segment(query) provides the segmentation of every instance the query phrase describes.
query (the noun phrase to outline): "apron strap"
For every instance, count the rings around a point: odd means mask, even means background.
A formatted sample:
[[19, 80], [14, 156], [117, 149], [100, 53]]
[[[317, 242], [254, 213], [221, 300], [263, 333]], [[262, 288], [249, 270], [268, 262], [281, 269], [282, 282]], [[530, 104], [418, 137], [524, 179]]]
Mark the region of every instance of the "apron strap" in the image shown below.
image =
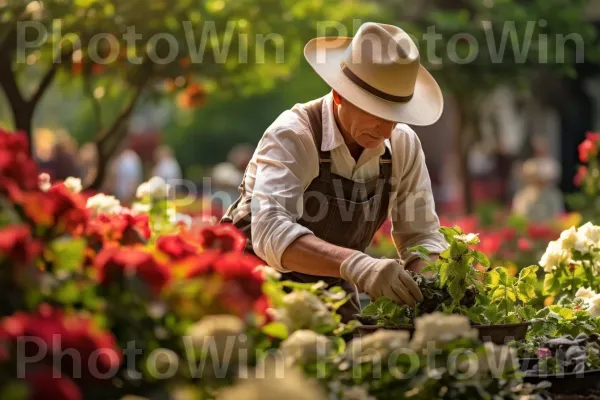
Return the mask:
[[308, 115], [310, 127], [319, 157], [319, 162], [321, 179], [328, 181], [330, 180], [331, 170], [331, 157], [330, 152], [321, 150], [323, 133], [322, 118], [324, 99], [322, 96], [322, 98], [311, 101], [304, 107]]

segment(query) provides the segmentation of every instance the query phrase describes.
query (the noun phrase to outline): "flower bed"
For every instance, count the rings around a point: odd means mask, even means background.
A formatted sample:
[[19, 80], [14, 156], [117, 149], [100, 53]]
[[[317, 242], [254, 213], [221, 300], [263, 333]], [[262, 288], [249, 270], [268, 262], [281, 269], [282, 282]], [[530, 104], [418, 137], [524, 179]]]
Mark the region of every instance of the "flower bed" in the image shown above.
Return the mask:
[[[544, 272], [560, 283], [556, 305], [534, 307], [537, 266], [524, 267], [516, 276], [504, 267], [492, 268], [481, 247], [484, 239], [456, 228], [443, 228], [449, 247], [440, 260], [428, 263], [433, 276], [416, 276], [427, 300], [413, 311], [381, 299], [369, 307], [378, 323], [407, 322], [413, 324], [412, 338], [407, 332], [384, 330], [356, 337], [357, 322], [343, 324], [336, 311], [348, 298], [341, 288], [329, 288], [323, 283], [305, 284], [282, 281], [279, 274], [243, 251], [246, 238], [230, 225], [213, 225], [205, 218], [194, 221], [176, 211], [165, 182], [156, 177], [140, 186], [132, 208], [123, 207], [113, 196], [83, 194], [80, 181], [70, 178], [62, 182], [49, 182], [46, 176], [39, 177], [24, 136], [0, 131], [0, 399], [120, 399], [128, 395], [152, 398], [215, 399], [370, 399], [493, 398], [497, 399], [542, 398], [547, 384], [526, 385], [518, 367], [517, 352], [534, 356], [548, 339], [568, 335], [590, 334], [600, 329], [595, 261], [595, 244], [584, 254], [568, 233], [546, 251]], [[515, 347], [483, 342], [472, 323], [494, 325], [508, 324], [525, 321], [532, 324], [526, 340]], [[574, 231], [577, 238], [587, 237], [595, 228]], [[559, 257], [558, 247], [573, 257]], [[425, 249], [414, 248], [426, 259]], [[574, 277], [561, 272], [580, 271]]]

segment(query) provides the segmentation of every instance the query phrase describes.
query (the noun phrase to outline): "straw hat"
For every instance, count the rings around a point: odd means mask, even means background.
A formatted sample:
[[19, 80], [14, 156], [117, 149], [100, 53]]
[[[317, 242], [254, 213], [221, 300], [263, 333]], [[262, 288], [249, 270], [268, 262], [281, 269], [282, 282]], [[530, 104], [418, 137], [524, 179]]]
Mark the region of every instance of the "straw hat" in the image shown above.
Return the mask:
[[304, 49], [305, 58], [320, 77], [333, 89], [350, 102], [368, 113], [387, 120], [420, 126], [431, 125], [440, 118], [443, 108], [443, 97], [439, 86], [433, 77], [420, 63], [420, 56], [417, 46], [406, 32], [395, 26], [376, 23], [364, 23], [353, 38], [345, 37], [322, 37], [313, 39], [307, 43]]

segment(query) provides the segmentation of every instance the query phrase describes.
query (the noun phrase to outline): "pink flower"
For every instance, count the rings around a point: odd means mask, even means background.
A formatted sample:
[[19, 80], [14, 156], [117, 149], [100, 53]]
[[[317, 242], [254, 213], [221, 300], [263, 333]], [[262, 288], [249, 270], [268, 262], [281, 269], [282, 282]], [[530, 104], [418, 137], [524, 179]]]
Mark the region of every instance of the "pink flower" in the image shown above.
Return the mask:
[[579, 154], [579, 158], [582, 163], [588, 163], [589, 159], [595, 157], [597, 153], [595, 142], [589, 138], [587, 138], [578, 146]]
[[547, 359], [552, 357], [552, 353], [550, 349], [546, 348], [538, 348], [536, 352], [538, 358], [541, 360]]
[[532, 248], [533, 247], [531, 241], [526, 238], [519, 238], [517, 242], [517, 246], [520, 251], [526, 252], [531, 250]]
[[587, 167], [583, 166], [580, 166], [575, 177], [574, 178], [574, 184], [578, 187], [580, 187], [583, 183], [586, 177], [587, 177], [588, 171]]

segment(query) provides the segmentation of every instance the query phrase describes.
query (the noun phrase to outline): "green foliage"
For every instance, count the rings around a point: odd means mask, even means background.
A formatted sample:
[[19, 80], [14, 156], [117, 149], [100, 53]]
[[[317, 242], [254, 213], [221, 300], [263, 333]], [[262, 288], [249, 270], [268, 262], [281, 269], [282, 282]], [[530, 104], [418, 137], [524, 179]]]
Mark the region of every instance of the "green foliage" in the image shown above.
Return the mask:
[[418, 248], [414, 248], [409, 250], [418, 252], [421, 257], [429, 262], [424, 271], [434, 272], [439, 278], [440, 289], [447, 289], [452, 299], [449, 309], [459, 307], [461, 301], [469, 289], [471, 289], [477, 292], [482, 288], [481, 280], [482, 272], [475, 267], [479, 264], [484, 268], [488, 268], [490, 264], [488, 258], [482, 253], [469, 247], [479, 243], [477, 236], [472, 234], [466, 235], [463, 233], [460, 227], [456, 226], [452, 228], [446, 227], [440, 228], [440, 232], [443, 234], [448, 244], [448, 248], [441, 253], [439, 259], [433, 262], [429, 259], [428, 254], [423, 252]]
[[386, 297], [380, 297], [375, 301], [366, 306], [361, 312], [361, 317], [373, 317], [378, 325], [391, 326], [405, 324], [410, 324], [412, 321], [409, 315], [409, 308], [398, 304], [391, 299]]
[[504, 267], [498, 267], [491, 271], [486, 276], [485, 283], [486, 293], [478, 298], [477, 308], [475, 314], [480, 315], [485, 317], [487, 323], [497, 324], [508, 323], [517, 323], [522, 321], [531, 319], [535, 313], [535, 309], [527, 304], [537, 296], [535, 291], [537, 280], [537, 274], [538, 266], [530, 266], [520, 271], [519, 277], [512, 277]]

